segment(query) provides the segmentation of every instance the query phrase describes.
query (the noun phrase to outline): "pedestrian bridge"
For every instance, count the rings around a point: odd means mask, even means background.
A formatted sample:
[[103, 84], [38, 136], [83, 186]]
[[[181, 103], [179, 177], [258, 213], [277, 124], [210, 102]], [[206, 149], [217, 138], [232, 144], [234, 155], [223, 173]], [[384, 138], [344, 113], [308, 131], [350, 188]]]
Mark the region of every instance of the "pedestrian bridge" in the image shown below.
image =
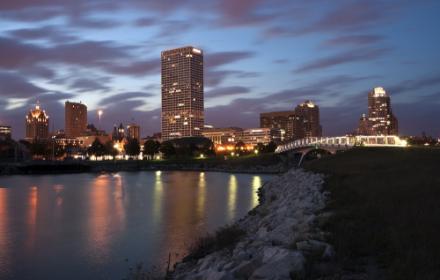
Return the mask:
[[298, 150], [298, 153], [300, 150], [321, 149], [326, 150], [331, 153], [335, 153], [336, 151], [349, 149], [355, 146], [376, 147], [407, 147], [407, 141], [399, 138], [398, 136], [392, 135], [388, 135], [384, 136], [349, 136], [327, 137], [310, 137], [296, 140], [279, 145], [274, 153], [280, 153]]

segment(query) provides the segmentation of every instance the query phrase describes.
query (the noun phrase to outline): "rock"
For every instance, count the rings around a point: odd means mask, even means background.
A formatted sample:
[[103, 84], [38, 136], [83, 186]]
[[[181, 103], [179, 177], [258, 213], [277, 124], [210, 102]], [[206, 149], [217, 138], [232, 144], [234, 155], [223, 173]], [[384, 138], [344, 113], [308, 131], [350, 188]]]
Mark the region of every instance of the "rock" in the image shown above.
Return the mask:
[[291, 279], [292, 275], [304, 275], [304, 266], [305, 260], [303, 256], [300, 252], [290, 252], [287, 254], [277, 254], [276, 253], [277, 257], [264, 264], [256, 270], [254, 272], [249, 279]]
[[176, 266], [172, 279], [213, 279], [217, 280], [240, 279], [291, 279], [304, 278], [305, 274], [306, 260], [314, 262], [320, 260], [316, 263], [308, 263], [307, 267], [316, 267], [316, 274], [331, 274], [329, 267], [331, 262], [327, 261], [334, 257], [334, 248], [325, 242], [328, 233], [322, 231], [319, 226], [324, 224], [330, 215], [322, 211], [329, 196], [328, 192], [322, 192], [323, 176], [295, 169], [291, 169], [282, 176], [274, 177], [272, 181], [265, 184], [259, 191], [260, 205], [249, 214], [237, 222], [238, 226], [246, 231], [246, 236], [230, 250], [214, 252], [195, 263], [190, 263]]
[[203, 274], [202, 278], [199, 279], [203, 280], [231, 280], [235, 279], [231, 273], [224, 271], [219, 271], [211, 269], [209, 270]]
[[305, 255], [313, 257], [322, 257], [328, 246], [330, 245], [326, 243], [321, 241], [315, 240], [307, 240], [305, 241], [297, 242], [296, 245], [297, 249], [303, 252]]
[[261, 264], [260, 260], [254, 259], [252, 260], [243, 262], [233, 269], [232, 268], [231, 272], [235, 278], [242, 279], [248, 279], [252, 274]]

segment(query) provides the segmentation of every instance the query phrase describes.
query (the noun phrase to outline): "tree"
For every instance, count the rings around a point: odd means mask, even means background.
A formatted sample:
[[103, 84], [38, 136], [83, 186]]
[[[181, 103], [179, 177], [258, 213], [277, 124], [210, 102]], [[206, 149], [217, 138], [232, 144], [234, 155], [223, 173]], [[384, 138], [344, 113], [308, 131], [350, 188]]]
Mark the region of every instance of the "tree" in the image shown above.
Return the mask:
[[152, 158], [153, 156], [159, 152], [159, 150], [160, 146], [161, 146], [159, 142], [154, 140], [147, 140], [144, 144], [144, 153]]
[[87, 150], [87, 153], [90, 155], [98, 156], [102, 156], [106, 154], [106, 147], [100, 142], [98, 138], [95, 138], [95, 139], [92, 144]]
[[40, 140], [35, 139], [30, 145], [30, 152], [33, 157], [46, 157], [49, 153], [50, 152], [46, 141]]
[[166, 141], [162, 143], [159, 149], [160, 152], [164, 154], [165, 157], [169, 157], [175, 155], [176, 153], [176, 151], [173, 145], [170, 141]]
[[258, 143], [255, 149], [262, 153], [263, 153], [265, 149], [265, 145], [262, 143]]
[[266, 145], [264, 147], [263, 152], [266, 153], [271, 153], [275, 152], [275, 151], [277, 147], [277, 145], [272, 141], [270, 142]]
[[134, 157], [134, 156], [138, 156], [140, 152], [140, 146], [139, 141], [135, 138], [130, 138], [126, 144], [124, 146], [125, 151], [127, 155]]
[[235, 146], [236, 153], [241, 155], [245, 153], [245, 143], [242, 141], [238, 141]]
[[112, 141], [107, 141], [105, 144], [106, 154], [108, 155], [112, 155], [110, 156], [116, 157], [117, 154], [118, 156], [118, 150], [114, 148], [114, 145]]

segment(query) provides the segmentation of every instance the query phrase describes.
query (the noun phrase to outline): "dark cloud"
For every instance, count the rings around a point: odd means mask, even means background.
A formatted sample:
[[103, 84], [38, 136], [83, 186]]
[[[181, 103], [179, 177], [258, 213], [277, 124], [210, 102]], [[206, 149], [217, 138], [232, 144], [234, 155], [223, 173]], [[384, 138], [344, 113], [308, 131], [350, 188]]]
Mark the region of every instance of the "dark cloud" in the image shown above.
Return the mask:
[[21, 76], [16, 74], [5, 72], [0, 72], [0, 96], [4, 97], [15, 98], [26, 98], [40, 94], [46, 91], [44, 89], [39, 87], [31, 83]]
[[120, 101], [124, 101], [132, 99], [136, 99], [148, 97], [153, 96], [152, 94], [144, 92], [126, 92], [114, 95], [102, 99], [99, 104], [100, 105], [102, 106], [109, 105], [119, 104]]
[[[82, 67], [93, 67], [111, 73], [131, 75], [139, 75], [153, 72], [159, 68], [159, 60], [149, 60], [139, 62], [128, 52], [136, 47], [120, 46], [110, 41], [85, 41], [59, 44], [52, 47], [41, 47], [35, 44], [25, 43], [18, 42], [9, 38], [0, 38], [0, 44], [2, 47], [2, 52], [0, 52], [0, 68], [13, 69], [23, 69], [23, 67], [33, 67], [42, 63], [57, 63], [75, 65]], [[121, 64], [122, 59], [126, 64]]]
[[251, 72], [234, 70], [215, 70], [215, 68], [205, 68], [205, 86], [210, 87], [215, 87], [222, 83], [225, 80], [230, 77], [235, 77], [244, 79], [245, 78], [254, 78], [259, 76], [260, 74], [255, 72]]
[[141, 27], [147, 27], [151, 26], [156, 23], [157, 23], [157, 20], [151, 17], [142, 17], [144, 18], [139, 18], [134, 21], [133, 24], [134, 26]]
[[234, 52], [223, 52], [211, 53], [205, 54], [205, 62], [206, 68], [212, 68], [217, 67], [239, 61], [245, 59], [253, 57], [255, 54], [254, 52], [246, 51], [238, 51]]
[[77, 27], [92, 29], [107, 29], [111, 28], [118, 27], [122, 24], [121, 23], [117, 21], [109, 19], [98, 19], [85, 17], [79, 16], [81, 17], [75, 17], [71, 18], [71, 22], [70, 25]]
[[107, 79], [100, 79], [102, 80], [97, 79], [79, 78], [80, 79], [75, 79], [70, 85], [69, 87], [78, 91], [78, 92], [99, 91], [106, 91], [110, 89], [108, 86], [104, 85], [104, 83], [110, 81]]
[[347, 35], [345, 36], [339, 36], [325, 41], [320, 45], [323, 47], [333, 46], [350, 45], [367, 45], [376, 43], [381, 41], [384, 40], [384, 36], [378, 35]]
[[426, 77], [418, 77], [420, 78], [410, 80], [406, 80], [400, 83], [395, 85], [391, 85], [387, 87], [387, 90], [393, 94], [400, 94], [417, 91], [436, 86], [440, 85], [440, 75], [438, 74]]
[[207, 92], [205, 95], [207, 96], [205, 97], [210, 97], [212, 98], [217, 97], [228, 96], [232, 95], [245, 94], [250, 92], [250, 88], [245, 87], [241, 86], [232, 86], [228, 87], [219, 87]]
[[293, 71], [296, 73], [302, 73], [310, 71], [328, 68], [333, 66], [351, 63], [353, 62], [368, 61], [379, 58], [390, 51], [390, 49], [382, 48], [378, 48], [376, 49], [355, 49], [345, 52], [340, 53], [326, 57], [318, 59], [314, 61], [305, 64]]
[[118, 74], [138, 76], [143, 76], [147, 74], [154, 73], [158, 73], [160, 69], [160, 59], [151, 59], [149, 60], [135, 62], [128, 64], [123, 65], [115, 63], [111, 63], [105, 64], [105, 70], [111, 73]]
[[17, 29], [9, 31], [8, 30], [8, 34], [13, 37], [22, 40], [33, 40], [46, 39], [56, 43], [64, 43], [70, 41], [77, 40], [77, 36], [69, 35], [66, 30], [62, 30], [58, 27], [52, 26], [41, 26], [43, 27], [29, 28]]
[[381, 1], [360, 0], [356, 1], [350, 1], [341, 5], [334, 5], [334, 8], [314, 22], [303, 27], [295, 31], [297, 33], [322, 32], [335, 31], [348, 31], [352, 30], [358, 32], [372, 26], [376, 26], [390, 20], [399, 10], [400, 5], [397, 5], [391, 1]]

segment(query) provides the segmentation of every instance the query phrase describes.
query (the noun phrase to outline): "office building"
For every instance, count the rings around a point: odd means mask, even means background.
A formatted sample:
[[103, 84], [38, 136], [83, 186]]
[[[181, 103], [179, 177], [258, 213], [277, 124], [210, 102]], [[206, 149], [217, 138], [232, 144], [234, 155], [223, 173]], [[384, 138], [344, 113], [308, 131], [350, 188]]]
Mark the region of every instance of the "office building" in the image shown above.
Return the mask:
[[277, 143], [281, 142], [283, 135], [283, 130], [278, 128], [250, 128], [252, 129], [247, 129], [243, 130], [243, 135], [241, 141], [243, 141], [246, 145], [250, 145], [254, 146], [260, 143], [265, 145], [271, 142], [273, 142]]
[[86, 131], [87, 127], [87, 107], [85, 104], [66, 101], [65, 104], [65, 134], [67, 138], [75, 138], [81, 136]]
[[164, 141], [175, 138], [195, 136], [201, 136], [204, 125], [204, 95], [203, 72], [203, 52], [199, 49], [190, 46], [186, 47], [163, 51], [161, 54], [161, 82], [162, 110], [161, 117], [162, 139]]
[[124, 127], [122, 123], [118, 126], [115, 125], [113, 129], [112, 138], [113, 141], [120, 141], [124, 140], [125, 136], [125, 131]]
[[231, 127], [227, 128], [205, 128], [203, 132], [202, 133], [203, 136], [211, 140], [214, 144], [215, 145], [234, 145], [239, 141], [241, 140], [243, 133], [243, 129], [235, 127]]
[[127, 137], [130, 139], [137, 139], [139, 143], [140, 139], [140, 126], [136, 124], [132, 123], [127, 126]]
[[49, 135], [49, 117], [44, 110], [41, 109], [38, 103], [35, 108], [30, 110], [26, 117], [25, 123], [26, 129], [26, 140], [30, 141], [39, 140], [44, 140], [48, 139]]
[[368, 95], [368, 123], [369, 135], [398, 135], [398, 122], [392, 111], [391, 106], [390, 98], [386, 92], [383, 87], [375, 87]]
[[283, 130], [285, 133], [282, 140], [294, 140], [306, 137], [322, 137], [322, 129], [320, 123], [319, 107], [310, 101], [306, 101], [300, 104], [292, 111], [284, 111], [261, 113], [260, 116], [260, 128], [274, 128]]
[[309, 100], [306, 101], [298, 105], [295, 109], [295, 115], [302, 118], [303, 120], [304, 133], [304, 137], [322, 137], [322, 129], [320, 123], [320, 118], [319, 107], [315, 104]]
[[11, 135], [12, 131], [10, 126], [2, 125], [0, 125], [0, 140], [9, 140], [11, 139]]
[[362, 114], [361, 118], [359, 120], [358, 129], [357, 127], [356, 134], [359, 135], [369, 135], [369, 130], [368, 119], [365, 114]]

